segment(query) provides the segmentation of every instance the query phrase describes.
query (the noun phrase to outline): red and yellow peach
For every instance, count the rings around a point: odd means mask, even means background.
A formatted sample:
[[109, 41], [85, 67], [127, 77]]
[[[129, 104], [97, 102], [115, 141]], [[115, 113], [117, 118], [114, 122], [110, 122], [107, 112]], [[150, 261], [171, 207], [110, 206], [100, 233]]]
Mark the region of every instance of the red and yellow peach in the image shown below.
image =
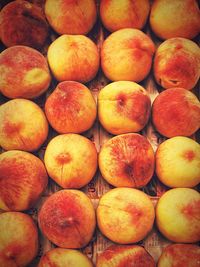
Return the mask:
[[87, 245], [92, 238], [96, 223], [95, 218], [95, 212], [92, 204], [90, 200], [82, 191], [78, 190], [73, 190], [65, 189], [57, 192], [52, 195], [45, 201], [40, 210], [38, 219], [40, 228], [43, 234], [52, 242], [56, 245], [62, 248], [81, 248]]

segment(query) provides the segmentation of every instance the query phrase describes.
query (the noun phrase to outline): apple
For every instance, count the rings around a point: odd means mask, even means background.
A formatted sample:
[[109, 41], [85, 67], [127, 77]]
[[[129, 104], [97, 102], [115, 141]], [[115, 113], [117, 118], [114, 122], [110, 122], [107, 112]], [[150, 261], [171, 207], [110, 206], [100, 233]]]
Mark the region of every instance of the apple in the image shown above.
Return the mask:
[[51, 242], [58, 246], [62, 248], [81, 248], [87, 245], [90, 240], [92, 239], [95, 227], [96, 226], [95, 213], [93, 206], [89, 198], [83, 192], [79, 190], [66, 189], [58, 191], [50, 196], [44, 203], [41, 208], [39, 212], [38, 220], [39, 224], [42, 234], [48, 238]]
[[44, 254], [40, 260], [38, 267], [64, 267], [68, 266], [73, 267], [93, 267], [93, 265], [92, 263], [86, 255], [77, 250], [72, 249], [54, 248], [56, 249], [52, 249]]
[[26, 46], [13, 46], [3, 51], [0, 55], [0, 89], [1, 93], [9, 98], [24, 98], [31, 99], [39, 96], [47, 90], [49, 86], [51, 80], [51, 76], [49, 71], [47, 62], [45, 58], [41, 53], [34, 49]]
[[45, 9], [44, 9], [46, 17], [49, 23], [56, 32], [60, 34], [87, 34], [91, 30], [95, 23], [97, 15], [96, 5], [94, 0], [83, 0], [79, 1], [63, 0], [47, 0], [45, 3]]
[[117, 31], [109, 35], [103, 43], [101, 51], [101, 66], [104, 73], [107, 78], [112, 81], [123, 81], [125, 80], [137, 82], [144, 80], [149, 73], [151, 68], [152, 62], [152, 58], [155, 51], [155, 46], [153, 42], [146, 34], [141, 31], [137, 29], [126, 28]]
[[32, 4], [27, 1], [19, 0], [21, 1], [16, 0], [9, 3], [3, 7], [0, 13], [0, 38], [3, 43], [6, 47], [10, 47], [16, 45], [23, 45], [32, 47], [37, 49], [41, 49], [45, 43], [48, 35], [49, 28], [42, 10], [39, 6]]
[[200, 260], [200, 247], [196, 245], [192, 244], [171, 244], [164, 248], [160, 257], [158, 261], [158, 267], [178, 267], [183, 266], [194, 267], [198, 267]]
[[180, 87], [190, 90], [195, 87], [199, 79], [200, 75], [200, 50], [197, 44], [190, 40], [183, 38], [171, 38], [161, 43], [161, 44], [156, 51], [155, 55], [153, 68], [154, 70], [154, 75], [156, 80], [158, 84], [167, 89], [169, 88]]
[[179, 136], [168, 139], [159, 145], [157, 150], [155, 160], [156, 158], [156, 173], [161, 182], [162, 182], [169, 187], [194, 187], [200, 183], [200, 145], [195, 141], [187, 137]]
[[48, 179], [47, 173], [43, 163], [40, 159], [33, 155], [27, 152], [15, 150], [11, 150], [0, 154], [0, 209], [8, 211], [21, 211], [29, 209], [34, 205], [44, 191], [47, 185]]
[[47, 146], [44, 157], [44, 160], [46, 168], [50, 177], [59, 184], [62, 188], [80, 188], [86, 185], [93, 177], [96, 171], [97, 167], [97, 152], [94, 144], [90, 140], [83, 136], [76, 134], [63, 134], [55, 137], [51, 140]]
[[146, 138], [143, 135], [132, 133], [115, 136], [106, 142], [105, 142], [101, 148], [99, 155], [99, 167], [102, 175], [105, 180], [110, 184], [116, 187], [132, 187], [139, 188], [145, 186], [149, 182], [153, 175], [154, 169], [154, 152], [150, 144]]
[[18, 266], [22, 267], [29, 266], [29, 263], [35, 258], [38, 251], [38, 233], [37, 228], [34, 222], [30, 216], [20, 212], [5, 212], [0, 214], [0, 263], [0, 267], [14, 267]]
[[119, 81], [111, 83], [106, 86], [99, 92], [98, 99], [98, 114], [99, 120], [104, 128], [109, 132], [113, 134], [120, 134], [132, 132], [138, 132], [144, 128], [148, 121], [150, 115], [151, 107], [151, 102], [147, 92], [142, 86], [133, 82], [127, 81]]
[[46, 139], [48, 134], [48, 123], [43, 111], [38, 105], [33, 102], [29, 100], [23, 99], [14, 99], [7, 102], [0, 106], [0, 146], [6, 150], [17, 150], [34, 151], [39, 149]]
[[196, 190], [189, 188], [175, 188], [167, 191], [162, 195], [157, 204], [156, 209], [156, 221], [158, 228], [163, 235], [168, 239], [174, 242], [181, 243], [194, 243], [200, 241], [200, 211], [200, 194]]
[[103, 195], [100, 199], [97, 209], [97, 218], [98, 226], [101, 232], [108, 238], [115, 243], [124, 244], [136, 243], [146, 237], [152, 228], [154, 221], [155, 214], [153, 205], [148, 195], [137, 189], [124, 187], [122, 188], [118, 188], [112, 189]]
[[167, 138], [178, 136], [190, 136], [198, 130], [200, 126], [200, 103], [197, 97], [191, 92], [185, 89], [181, 88], [171, 88], [160, 93], [155, 99], [152, 106], [152, 120], [154, 125], [158, 132], [164, 136], [169, 137]]
[[144, 26], [147, 20], [150, 9], [150, 5], [149, 0], [138, 0], [134, 1], [126, 0], [104, 0], [100, 1], [100, 14], [101, 20], [103, 24], [109, 31], [113, 32], [123, 28], [131, 28], [142, 29]]
[[198, 35], [200, 31], [200, 14], [198, 5], [198, 1], [194, 0], [154, 0], [151, 7], [150, 18], [150, 24], [153, 31], [156, 35], [162, 39], [167, 39], [175, 37], [182, 37], [186, 38], [191, 39]]
[[91, 128], [95, 120], [97, 112], [96, 104], [94, 99], [90, 91], [87, 87], [80, 83], [72, 81], [65, 81], [58, 84], [53, 92], [47, 99], [45, 106], [45, 112], [48, 120], [51, 125], [57, 132], [62, 133], [80, 133], [85, 131]]
[[85, 83], [91, 80], [96, 76], [99, 66], [99, 53], [96, 44], [92, 40], [87, 37], [83, 35], [70, 35], [64, 34], [51, 43], [49, 47], [47, 56], [50, 67], [53, 74], [58, 81], [75, 81]]

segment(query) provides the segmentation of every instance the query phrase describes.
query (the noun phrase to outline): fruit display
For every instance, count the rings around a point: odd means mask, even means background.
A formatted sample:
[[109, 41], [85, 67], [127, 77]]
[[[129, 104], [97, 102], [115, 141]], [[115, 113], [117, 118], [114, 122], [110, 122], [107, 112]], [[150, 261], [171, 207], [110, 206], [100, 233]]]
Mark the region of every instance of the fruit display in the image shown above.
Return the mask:
[[68, 266], [73, 267], [150, 267], [199, 266], [200, 230], [200, 92], [199, 84], [200, 68], [200, 50], [199, 46], [200, 28], [200, 15], [198, 2], [194, 0], [137, 0], [133, 1], [125, 0], [1, 0], [0, 5], [0, 267], [64, 267]]

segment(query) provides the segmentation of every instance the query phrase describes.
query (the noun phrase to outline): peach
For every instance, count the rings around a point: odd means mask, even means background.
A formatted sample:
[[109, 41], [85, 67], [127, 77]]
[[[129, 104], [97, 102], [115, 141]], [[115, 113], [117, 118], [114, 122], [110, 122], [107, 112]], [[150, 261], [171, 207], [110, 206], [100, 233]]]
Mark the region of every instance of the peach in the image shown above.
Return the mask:
[[200, 31], [200, 13], [198, 5], [198, 1], [194, 0], [155, 0], [152, 4], [150, 16], [150, 24], [153, 31], [156, 35], [162, 39], [168, 39], [174, 37], [182, 37], [191, 39], [195, 37]]
[[86, 255], [77, 250], [67, 249], [60, 248], [57, 248], [53, 249], [44, 254], [40, 260], [38, 267], [53, 267], [51, 266], [58, 267], [64, 267], [68, 266], [73, 267], [93, 267], [93, 265], [92, 263]]
[[105, 266], [114, 267], [126, 267], [130, 266], [139, 267], [154, 267], [156, 266], [154, 261], [152, 257], [143, 247], [136, 245], [126, 245], [122, 246], [118, 245], [110, 245], [97, 259], [97, 267], [107, 267]]
[[100, 12], [101, 20], [104, 25], [109, 31], [113, 32], [123, 28], [131, 28], [142, 29], [144, 26], [147, 20], [150, 9], [150, 5], [149, 0], [139, 0], [135, 1], [125, 0], [104, 0], [100, 1]]
[[172, 244], [164, 248], [158, 262], [158, 267], [178, 267], [182, 266], [197, 267], [199, 266], [200, 258], [200, 247], [196, 245], [192, 244]]
[[0, 146], [6, 150], [16, 150], [34, 151], [38, 149], [43, 144], [47, 137], [48, 133], [48, 123], [44, 114], [40, 107], [32, 101], [24, 99], [13, 99], [0, 106]]
[[38, 49], [42, 48], [45, 42], [48, 35], [48, 25], [46, 21], [42, 10], [39, 6], [32, 4], [27, 1], [13, 1], [4, 6], [0, 13], [0, 38], [4, 45], [8, 47], [16, 45], [23, 45], [32, 47]]
[[42, 232], [48, 239], [56, 245], [63, 248], [80, 248], [86, 246], [92, 238], [96, 223], [95, 216], [95, 212], [92, 204], [89, 198], [81, 191], [77, 190], [65, 189], [57, 192], [50, 196], [44, 203], [39, 213], [39, 225]]
[[155, 51], [155, 46], [151, 39], [144, 33], [142, 31], [135, 29], [126, 28], [117, 31], [111, 34], [103, 43], [101, 53], [101, 66], [104, 73], [106, 77], [112, 81], [128, 80], [130, 81], [139, 82], [143, 80], [149, 73], [151, 68], [152, 60], [153, 55]]
[[198, 242], [200, 239], [200, 211], [199, 213], [200, 207], [200, 194], [196, 190], [189, 188], [175, 188], [169, 190], [162, 195], [157, 204], [156, 209], [156, 220], [158, 228], [163, 235], [168, 239], [175, 242], [190, 243]]
[[150, 180], [153, 174], [154, 170], [154, 153], [152, 148], [150, 144], [144, 136], [134, 133], [128, 134], [123, 134], [112, 138], [102, 145], [99, 155], [99, 167], [102, 175], [107, 182], [114, 186], [119, 187], [132, 187], [139, 188], [145, 186]]
[[200, 183], [200, 145], [195, 141], [186, 137], [178, 136], [167, 140], [160, 144], [156, 152], [156, 173], [159, 179], [166, 185], [170, 187], [194, 187]]
[[154, 63], [154, 75], [157, 82], [159, 84], [164, 88], [182, 87], [189, 90], [195, 87], [199, 79], [200, 75], [200, 50], [197, 44], [188, 39], [182, 38], [170, 38], [162, 43], [158, 48], [155, 54]]
[[42, 54], [36, 50], [32, 48], [24, 46], [13, 46], [3, 51], [0, 55], [0, 89], [1, 93], [9, 98], [26, 98], [30, 99], [38, 96], [45, 92], [48, 88], [51, 80], [50, 71], [49, 73], [48, 65], [46, 60]]
[[47, 19], [49, 23], [56, 32], [60, 34], [87, 34], [91, 30], [95, 23], [97, 15], [95, 0], [83, 0], [79, 1], [65, 0], [47, 0], [45, 3], [45, 14]]
[[148, 121], [150, 114], [151, 106], [151, 102], [147, 92], [143, 87], [133, 82], [125, 81], [119, 81], [111, 83], [103, 88], [100, 92], [98, 96], [98, 113], [99, 119], [103, 127], [109, 132], [113, 134], [120, 134], [132, 132], [138, 132], [144, 128]]
[[48, 58], [49, 64], [53, 74], [58, 81], [62, 81], [69, 80], [85, 83], [91, 80], [96, 76], [99, 66], [99, 55], [97, 47], [94, 42], [87, 37], [82, 35], [62, 35], [55, 40], [49, 47], [47, 56]]
[[171, 88], [160, 93], [156, 98], [153, 103], [152, 108], [152, 120], [155, 127], [159, 133], [167, 137], [184, 136], [190, 136], [198, 130], [200, 126], [200, 103], [197, 97], [191, 92], [185, 89], [181, 88]]
[[22, 267], [29, 266], [28, 264], [34, 259], [37, 253], [38, 249], [38, 232], [35, 224], [30, 216], [20, 212], [5, 212], [0, 214], [0, 263], [0, 267], [14, 267], [18, 266]]
[[45, 111], [47, 118], [51, 125], [57, 132], [62, 133], [80, 133], [85, 131], [91, 128], [95, 120], [97, 111], [95, 101], [90, 91], [87, 87], [80, 83], [72, 81], [65, 81], [58, 84], [56, 88], [53, 92], [48, 98], [45, 105]]
[[27, 152], [14, 150], [12, 151], [8, 151], [0, 154], [0, 209], [10, 211], [19, 211], [26, 210], [32, 207], [36, 202], [46, 187], [48, 180], [47, 174], [44, 166], [41, 160], [35, 156]]
[[154, 220], [155, 214], [153, 205], [150, 199], [146, 194], [139, 190], [131, 188], [127, 188], [118, 188], [112, 189], [103, 195], [100, 199], [99, 204], [97, 208], [97, 218], [98, 226], [101, 232], [108, 238], [114, 242], [124, 244], [134, 243], [139, 241], [146, 237], [152, 228]]
[[76, 134], [64, 134], [54, 137], [49, 143], [45, 151], [44, 160], [49, 176], [55, 181], [63, 188], [80, 188], [86, 185], [93, 177], [96, 171], [97, 167], [97, 152], [94, 144], [90, 140], [83, 136]]

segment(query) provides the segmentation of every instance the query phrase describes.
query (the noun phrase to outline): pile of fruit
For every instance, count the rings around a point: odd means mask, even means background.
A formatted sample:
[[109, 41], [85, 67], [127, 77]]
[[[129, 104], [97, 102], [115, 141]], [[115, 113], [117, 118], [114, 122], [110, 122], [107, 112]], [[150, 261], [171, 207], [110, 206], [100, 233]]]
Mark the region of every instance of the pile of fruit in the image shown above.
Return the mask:
[[[200, 123], [199, 81], [200, 73], [200, 49], [197, 43], [200, 31], [200, 13], [197, 0], [140, 0], [136, 1], [124, 0], [45, 0], [33, 1], [16, 0], [0, 2], [0, 39], [1, 43], [0, 64], [0, 148], [0, 267], [21, 267], [25, 266], [54, 267], [74, 266], [87, 267], [97, 266], [130, 267], [170, 267], [187, 266], [198, 267], [200, 263], [200, 249], [197, 243], [200, 241], [200, 196], [198, 188], [200, 181], [200, 146], [198, 142]], [[169, 243], [176, 242], [164, 247], [160, 246], [161, 253], [157, 256], [140, 243], [150, 235], [153, 228]], [[106, 245], [100, 254], [98, 250], [87, 256], [86, 249], [89, 244], [94, 248], [99, 241], [99, 236], [105, 240]], [[96, 191], [96, 200], [84, 189], [93, 184]], [[152, 184], [161, 188], [161, 194], [155, 189], [153, 194], [147, 192]], [[53, 247], [45, 249], [42, 240], [46, 240]], [[30, 215], [34, 207], [38, 212], [36, 218]], [[156, 197], [157, 203], [153, 206], [152, 197]]]

